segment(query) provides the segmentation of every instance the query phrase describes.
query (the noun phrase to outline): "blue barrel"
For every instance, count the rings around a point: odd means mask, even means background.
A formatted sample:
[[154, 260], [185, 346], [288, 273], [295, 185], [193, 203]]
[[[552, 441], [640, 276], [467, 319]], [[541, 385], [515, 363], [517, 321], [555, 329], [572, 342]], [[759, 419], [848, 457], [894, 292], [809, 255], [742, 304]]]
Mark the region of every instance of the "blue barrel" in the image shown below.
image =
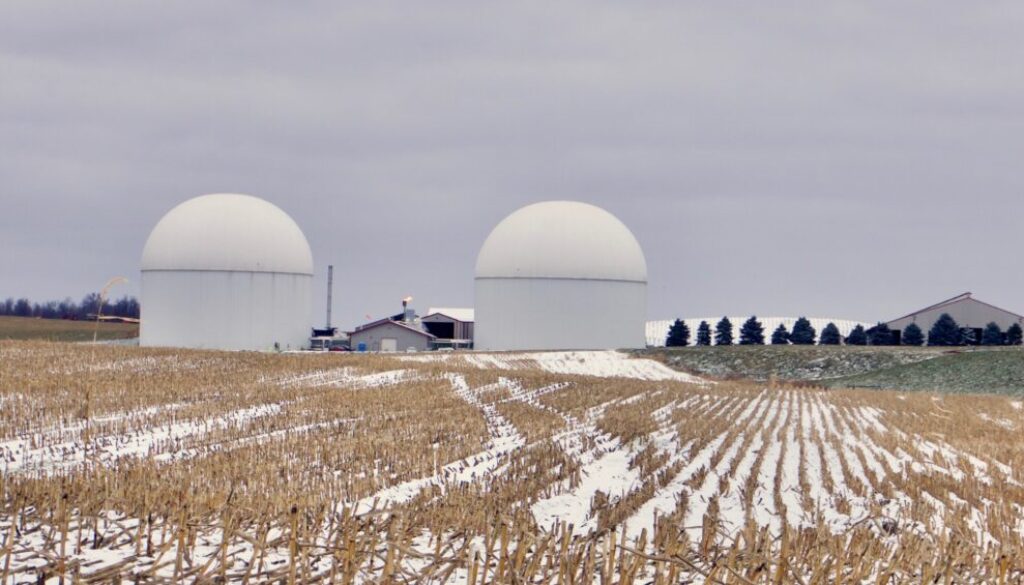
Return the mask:
[[360, 342], [359, 344], [358, 342], [357, 350], [360, 352], [366, 352], [367, 350], [367, 346], [365, 342]]

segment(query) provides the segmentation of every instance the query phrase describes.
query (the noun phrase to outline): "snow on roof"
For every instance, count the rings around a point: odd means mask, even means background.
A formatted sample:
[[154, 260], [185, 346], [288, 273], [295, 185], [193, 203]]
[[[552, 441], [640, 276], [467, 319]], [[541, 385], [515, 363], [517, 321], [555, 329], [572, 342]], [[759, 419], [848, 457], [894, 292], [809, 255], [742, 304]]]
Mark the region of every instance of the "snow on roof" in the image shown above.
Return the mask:
[[475, 321], [475, 312], [474, 308], [438, 308], [432, 307], [427, 310], [426, 317], [435, 314], [442, 314], [462, 322], [471, 323]]
[[[828, 323], [834, 323], [843, 337], [847, 336], [858, 324], [866, 329], [872, 327], [873, 324], [850, 320], [823, 318], [808, 318], [818, 336]], [[658, 347], [664, 346], [669, 329], [674, 322], [674, 319], [649, 321], [646, 329], [647, 345]], [[799, 317], [757, 317], [758, 321], [763, 325], [766, 344], [770, 342], [771, 334], [780, 324], [785, 325], [786, 329], [791, 332], [794, 324]], [[690, 344], [694, 344], [697, 329], [701, 321], [705, 321], [711, 326], [713, 338], [715, 325], [721, 320], [722, 316], [705, 318], [683, 318], [690, 331]], [[750, 316], [739, 317], [728, 316], [733, 326], [733, 332], [734, 342], [738, 342], [741, 326]]]

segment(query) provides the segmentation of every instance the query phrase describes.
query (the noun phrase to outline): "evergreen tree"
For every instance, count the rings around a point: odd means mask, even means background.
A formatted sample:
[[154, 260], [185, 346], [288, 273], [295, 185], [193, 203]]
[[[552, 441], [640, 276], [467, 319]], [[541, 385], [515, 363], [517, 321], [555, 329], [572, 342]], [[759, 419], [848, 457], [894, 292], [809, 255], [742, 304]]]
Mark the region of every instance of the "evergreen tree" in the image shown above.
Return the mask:
[[666, 340], [666, 347], [684, 347], [689, 344], [690, 332], [685, 322], [680, 319], [676, 319], [669, 331]]
[[959, 326], [949, 313], [943, 313], [934, 324], [928, 334], [928, 346], [958, 346], [963, 344], [963, 335]]
[[715, 345], [733, 345], [733, 327], [731, 322], [727, 317], [723, 317], [716, 326], [715, 339]]
[[983, 332], [981, 340], [982, 345], [990, 346], [1003, 345], [1005, 341], [1004, 333], [996, 322], [989, 322]]
[[830, 322], [823, 329], [820, 336], [819, 343], [822, 345], [841, 345], [841, 335], [839, 329], [835, 324]]
[[857, 325], [846, 338], [846, 345], [853, 345], [862, 346], [867, 345], [867, 340], [868, 342], [866, 331], [862, 325]]
[[894, 335], [887, 324], [880, 322], [866, 331], [869, 344], [875, 346], [885, 346], [894, 345], [895, 341]]
[[696, 346], [711, 346], [711, 334], [710, 325], [705, 321], [701, 321], [698, 327], [696, 337]]
[[742, 326], [740, 332], [740, 345], [764, 345], [765, 339], [763, 325], [757, 320], [756, 316], [751, 316]]
[[780, 324], [774, 331], [771, 337], [771, 345], [789, 345], [789, 333], [784, 324]]
[[915, 323], [910, 323], [904, 330], [902, 336], [902, 344], [909, 346], [922, 346], [925, 340], [923, 332], [919, 326]]
[[27, 298], [21, 298], [16, 301], [14, 305], [13, 314], [16, 316], [27, 317], [31, 316], [32, 312], [31, 304]]
[[795, 323], [789, 340], [795, 345], [813, 345], [815, 342], [816, 332], [809, 320], [804, 317], [800, 317]]
[[1019, 323], [1015, 323], [1009, 327], [1006, 333], [1006, 344], [1013, 346], [1020, 346], [1024, 340], [1024, 330]]

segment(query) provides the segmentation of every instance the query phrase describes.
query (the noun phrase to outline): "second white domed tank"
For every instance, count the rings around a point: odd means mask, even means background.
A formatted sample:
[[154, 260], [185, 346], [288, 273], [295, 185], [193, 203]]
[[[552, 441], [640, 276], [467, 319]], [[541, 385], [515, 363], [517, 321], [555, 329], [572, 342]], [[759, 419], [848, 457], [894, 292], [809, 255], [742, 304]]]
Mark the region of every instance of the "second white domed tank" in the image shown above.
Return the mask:
[[481, 248], [476, 265], [476, 304], [475, 349], [482, 350], [618, 349], [645, 347], [647, 269], [643, 251], [631, 231], [617, 218], [603, 209], [589, 204], [569, 201], [549, 201], [526, 206], [511, 214], [495, 227]]
[[211, 194], [187, 200], [171, 210], [156, 224], [147, 241], [142, 255], [141, 316], [140, 345], [239, 350], [299, 349], [306, 346], [310, 334], [313, 263], [310, 247], [302, 231], [289, 215], [276, 206], [260, 198], [238, 194]]

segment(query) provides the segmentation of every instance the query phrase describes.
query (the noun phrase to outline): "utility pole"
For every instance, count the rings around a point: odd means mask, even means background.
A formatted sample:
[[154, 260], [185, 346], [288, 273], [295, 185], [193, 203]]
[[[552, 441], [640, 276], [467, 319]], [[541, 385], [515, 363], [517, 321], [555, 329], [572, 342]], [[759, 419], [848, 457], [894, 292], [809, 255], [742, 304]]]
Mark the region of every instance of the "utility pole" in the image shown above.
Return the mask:
[[326, 329], [331, 330], [332, 297], [333, 285], [333, 265], [329, 265], [328, 270], [327, 304], [326, 313]]

